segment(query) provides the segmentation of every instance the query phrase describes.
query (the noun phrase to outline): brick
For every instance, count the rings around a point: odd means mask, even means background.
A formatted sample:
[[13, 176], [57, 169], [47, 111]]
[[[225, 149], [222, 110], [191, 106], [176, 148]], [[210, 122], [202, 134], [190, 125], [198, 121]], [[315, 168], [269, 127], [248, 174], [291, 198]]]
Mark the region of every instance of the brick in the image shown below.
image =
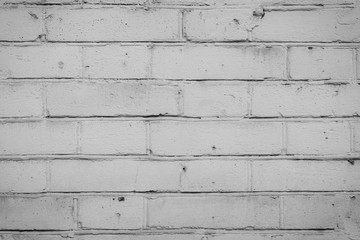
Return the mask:
[[351, 194], [343, 196], [339, 199], [340, 207], [341, 208], [337, 211], [340, 212], [340, 219], [339, 228], [343, 229], [343, 231], [347, 233], [347, 236], [351, 238], [356, 239], [360, 237], [360, 195], [353, 193], [355, 194]]
[[356, 58], [357, 60], [356, 65], [357, 79], [360, 80], [360, 51], [359, 47], [356, 51]]
[[[235, 0], [175, 0], [177, 1], [171, 0], [156, 0], [156, 3], [173, 5], [200, 6], [249, 6], [253, 7], [268, 6], [294, 6], [311, 5], [315, 6], [318, 5], [323, 6], [330, 5], [347, 5], [352, 6], [355, 2], [352, 0], [259, 0], [255, 1], [251, 0], [241, 0], [243, 1]], [[91, 1], [100, 2], [98, 1], [107, 2], [113, 2], [116, 0], [89, 0]]]
[[174, 86], [160, 86], [155, 83], [129, 82], [102, 83], [89, 83], [85, 82], [71, 83], [64, 83], [48, 84], [47, 89], [47, 106], [48, 114], [52, 116], [111, 116], [134, 115], [175, 115], [179, 114], [178, 102], [179, 98], [178, 88]]
[[345, 234], [337, 233], [295, 233], [293, 234], [283, 234], [275, 236], [274, 237], [273, 239], [276, 240], [346, 240], [347, 236], [346, 238]]
[[353, 123], [353, 128], [354, 136], [353, 143], [354, 147], [354, 151], [359, 152], [360, 152], [360, 123]]
[[46, 190], [46, 163], [39, 161], [0, 161], [0, 192], [42, 192]]
[[184, 167], [183, 173], [181, 179], [181, 183], [182, 191], [187, 192], [223, 192], [246, 191], [248, 190], [248, 163], [245, 161], [232, 161], [210, 160], [202, 160], [200, 161], [183, 162], [185, 169]]
[[0, 8], [0, 41], [32, 41], [39, 37], [39, 35], [44, 34], [43, 30], [42, 15], [42, 10], [37, 8]]
[[8, 233], [6, 234], [0, 234], [0, 239], [5, 240], [63, 240], [63, 238], [59, 235], [49, 235], [38, 233], [40, 234], [14, 234]]
[[287, 229], [330, 229], [335, 228], [338, 221], [336, 214], [336, 208], [338, 208], [336, 200], [333, 196], [312, 196], [288, 196], [284, 197], [284, 217], [283, 215], [284, 226], [283, 227]]
[[98, 46], [84, 47], [84, 75], [89, 78], [145, 78], [149, 75], [150, 51], [146, 46], [131, 46], [110, 45], [106, 46]]
[[74, 122], [66, 122], [47, 121], [43, 122], [4, 122], [0, 124], [0, 153], [5, 155], [12, 154], [68, 154], [75, 153], [77, 148], [76, 123]]
[[0, 117], [38, 117], [42, 116], [43, 109], [42, 96], [42, 85], [34, 83], [17, 83], [0, 83]]
[[51, 16], [47, 22], [48, 33], [47, 38], [54, 41], [170, 41], [177, 40], [179, 32], [178, 27], [179, 12], [175, 9], [157, 9], [153, 8], [146, 10], [143, 8], [105, 8], [91, 9], [57, 8], [47, 11], [47, 15]]
[[288, 135], [288, 147], [287, 149], [289, 154], [346, 154], [350, 152], [350, 133], [349, 124], [342, 122], [323, 122], [307, 123], [296, 122], [292, 123], [288, 123], [287, 127]]
[[16, 47], [8, 46], [0, 46], [0, 75], [4, 78], [54, 78], [77, 77], [81, 77], [81, 63], [80, 48], [76, 46], [60, 46], [41, 45], [37, 46]]
[[137, 177], [135, 185], [135, 191], [152, 191], [163, 192], [170, 191], [175, 192], [180, 190], [181, 179], [181, 175], [183, 170], [183, 163], [179, 162], [163, 162], [153, 161], [145, 162], [145, 161], [140, 163], [137, 173]]
[[139, 229], [143, 227], [144, 215], [144, 200], [142, 197], [120, 196], [110, 196], [92, 197], [93, 196], [79, 199], [79, 222], [81, 227], [85, 229]]
[[292, 79], [327, 80], [348, 80], [352, 78], [353, 72], [351, 63], [353, 54], [351, 49], [311, 47], [293, 47], [289, 49], [288, 57], [289, 59], [289, 67], [290, 75]]
[[83, 121], [81, 128], [81, 136], [80, 141], [81, 153], [88, 154], [146, 154], [146, 128], [144, 122], [128, 121]]
[[24, 198], [18, 197], [3, 197], [0, 198], [0, 230], [68, 230], [72, 229], [74, 225], [72, 212], [73, 204], [72, 198], [64, 197], [59, 198], [51, 197]]
[[135, 234], [127, 235], [123, 234], [119, 235], [92, 235], [80, 236], [76, 239], [81, 240], [165, 240], [169, 239], [176, 240], [204, 240], [203, 236], [199, 234], [191, 234], [187, 233], [183, 234], [169, 233], [170, 234], [163, 233], [159, 234], [153, 233], [151, 233], [147, 235], [143, 234]]
[[221, 41], [248, 40], [248, 32], [257, 24], [256, 17], [253, 16], [253, 11], [249, 9], [234, 10], [230, 9], [218, 10], [189, 10], [184, 13], [184, 33], [187, 39], [202, 41]]
[[88, 192], [105, 191], [134, 191], [136, 176], [138, 165], [136, 161], [117, 160], [111, 161], [88, 161], [82, 160], [78, 161], [74, 160], [62, 160], [52, 161], [50, 166], [51, 176], [51, 185], [50, 190], [56, 192], [83, 192], [90, 191]]
[[285, 78], [285, 50], [281, 47], [258, 47], [236, 46], [230, 45], [226, 46], [196, 45], [191, 45], [187, 46], [163, 46], [155, 47], [153, 51], [152, 77], [157, 78], [182, 79], [272, 79]]
[[204, 197], [193, 197], [165, 197], [150, 199], [148, 203], [148, 223], [149, 227], [184, 228], [184, 227], [199, 228], [242, 228], [246, 227], [261, 228], [277, 228], [279, 221], [279, 199], [276, 197], [265, 196], [243, 197], [210, 196]]
[[252, 107], [252, 116], [271, 117], [284, 116], [288, 117], [293, 116], [349, 116], [358, 115], [360, 112], [360, 86], [354, 85], [312, 85], [302, 84], [290, 85], [268, 84], [254, 84]]
[[360, 41], [360, 35], [358, 30], [360, 27], [360, 20], [356, 17], [359, 13], [358, 9], [343, 9], [336, 8], [313, 11], [268, 11], [257, 25], [258, 25], [253, 31], [253, 39], [257, 41], [309, 41], [332, 42], [339, 41], [356, 42]]
[[356, 160], [353, 165], [346, 161], [304, 161], [274, 160], [272, 161], [269, 160], [265, 161], [254, 161], [252, 165], [252, 185], [254, 191], [350, 191], [360, 189], [360, 163]]
[[184, 114], [187, 116], [247, 116], [248, 108], [249, 97], [247, 92], [248, 90], [247, 84], [241, 83], [224, 83], [201, 82], [197, 83], [192, 83], [184, 86]]
[[119, 5], [117, 4], [126, 5], [139, 5], [144, 4], [148, 2], [148, 0], [87, 0], [87, 3], [98, 4], [110, 4]]
[[61, 3], [62, 4], [78, 4], [82, 1], [80, 0], [0, 0], [0, 4], [34, 4], [38, 5], [57, 4]]
[[282, 129], [280, 123], [240, 122], [220, 122], [198, 121], [181, 122], [170, 121], [166, 122], [156, 122], [151, 125], [151, 149], [154, 154], [163, 155], [228, 155], [269, 154], [276, 154], [281, 152], [281, 133]]

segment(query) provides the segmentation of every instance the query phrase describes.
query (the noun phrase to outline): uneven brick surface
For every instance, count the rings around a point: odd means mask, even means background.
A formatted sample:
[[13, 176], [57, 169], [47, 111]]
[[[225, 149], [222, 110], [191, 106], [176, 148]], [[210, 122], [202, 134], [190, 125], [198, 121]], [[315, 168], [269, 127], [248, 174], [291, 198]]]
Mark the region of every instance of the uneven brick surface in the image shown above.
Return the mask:
[[168, 240], [359, 240], [360, 236], [360, 4], [357, 0], [8, 0], [0, 0], [0, 240]]

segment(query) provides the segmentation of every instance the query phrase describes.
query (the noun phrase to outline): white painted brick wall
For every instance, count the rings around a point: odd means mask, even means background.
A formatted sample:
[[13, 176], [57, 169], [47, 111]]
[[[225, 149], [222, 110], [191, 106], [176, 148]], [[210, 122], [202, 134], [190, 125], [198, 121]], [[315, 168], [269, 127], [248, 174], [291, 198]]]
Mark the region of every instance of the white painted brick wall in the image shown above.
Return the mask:
[[0, 0], [0, 240], [59, 240], [63, 239], [86, 240], [186, 240], [339, 240], [360, 239], [360, 23], [360, 3], [356, 0], [8, 0]]

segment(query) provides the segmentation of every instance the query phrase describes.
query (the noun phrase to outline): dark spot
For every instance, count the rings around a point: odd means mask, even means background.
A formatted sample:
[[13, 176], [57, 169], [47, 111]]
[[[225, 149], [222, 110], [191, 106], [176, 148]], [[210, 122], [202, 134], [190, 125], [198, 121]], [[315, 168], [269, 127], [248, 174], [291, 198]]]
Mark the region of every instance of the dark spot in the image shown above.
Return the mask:
[[351, 159], [346, 160], [352, 165], [356, 164], [355, 163], [355, 161]]
[[233, 20], [236, 24], [240, 24], [240, 21], [238, 19], [234, 18]]
[[121, 201], [125, 201], [125, 198], [123, 197], [118, 197], [118, 201], [121, 202]]
[[58, 61], [58, 67], [61, 69], [65, 68], [64, 67], [64, 62], [60, 61], [59, 63]]
[[216, 146], [212, 146], [212, 150], [216, 150]]
[[256, 17], [260, 17], [262, 19], [265, 15], [265, 13], [263, 9], [260, 8], [253, 11], [253, 16]]
[[35, 19], [37, 20], [38, 18], [39, 17], [35, 14], [31, 12], [29, 12], [29, 15]]
[[356, 200], [356, 197], [355, 196], [351, 196], [350, 199], [352, 200]]
[[186, 172], [187, 170], [186, 166], [183, 166], [182, 169], [183, 172]]
[[312, 47], [308, 47], [308, 50], [312, 50], [314, 48]]

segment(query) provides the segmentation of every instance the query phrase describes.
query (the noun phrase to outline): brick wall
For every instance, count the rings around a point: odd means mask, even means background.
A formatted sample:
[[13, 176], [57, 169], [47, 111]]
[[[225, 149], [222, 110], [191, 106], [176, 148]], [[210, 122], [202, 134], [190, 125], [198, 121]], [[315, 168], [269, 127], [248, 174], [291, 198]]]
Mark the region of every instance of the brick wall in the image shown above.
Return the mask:
[[360, 240], [360, 6], [356, 0], [61, 0], [0, 0], [0, 240], [124, 240], [166, 240]]

